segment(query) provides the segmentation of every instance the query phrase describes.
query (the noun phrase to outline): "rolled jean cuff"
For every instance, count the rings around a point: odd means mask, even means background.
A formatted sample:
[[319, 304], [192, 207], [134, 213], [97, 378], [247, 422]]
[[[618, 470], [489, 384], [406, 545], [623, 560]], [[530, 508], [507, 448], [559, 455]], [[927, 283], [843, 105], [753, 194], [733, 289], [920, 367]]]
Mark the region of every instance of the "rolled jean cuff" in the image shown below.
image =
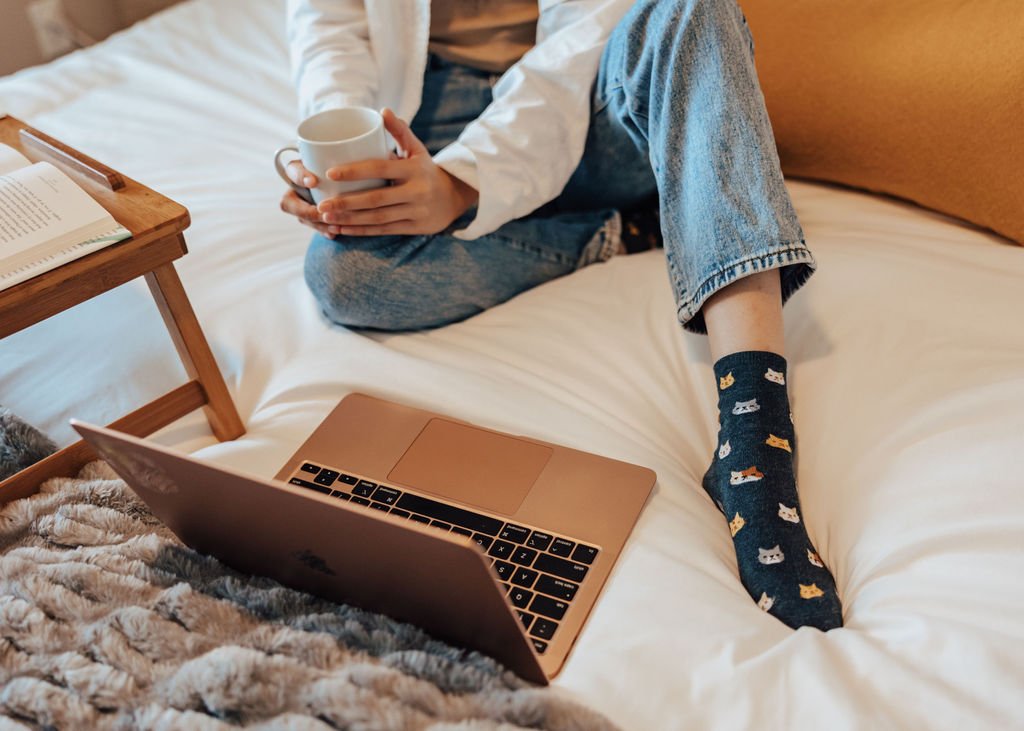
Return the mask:
[[[780, 269], [782, 303], [786, 302], [791, 295], [804, 284], [817, 268], [816, 261], [803, 240], [797, 242], [787, 242], [765, 252], [726, 263], [708, 277], [694, 290], [692, 295], [677, 299], [677, 316], [684, 329], [699, 334], [707, 334], [702, 308], [708, 297], [740, 278], [771, 269]], [[673, 268], [671, 267], [676, 292], [686, 291]]]
[[590, 264], [606, 261], [616, 254], [621, 246], [621, 237], [622, 225], [620, 213], [616, 210], [612, 210], [602, 226], [584, 247], [576, 266], [577, 270]]

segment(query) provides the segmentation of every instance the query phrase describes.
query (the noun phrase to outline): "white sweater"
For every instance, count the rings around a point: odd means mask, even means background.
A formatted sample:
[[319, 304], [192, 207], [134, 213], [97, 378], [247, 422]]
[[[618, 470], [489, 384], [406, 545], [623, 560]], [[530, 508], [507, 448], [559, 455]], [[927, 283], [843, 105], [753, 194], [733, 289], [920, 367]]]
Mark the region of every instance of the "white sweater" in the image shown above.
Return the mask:
[[[541, 0], [536, 45], [502, 76], [494, 88], [494, 99], [480, 117], [467, 126], [457, 141], [436, 154], [435, 161], [451, 174], [480, 192], [476, 218], [456, 235], [469, 240], [493, 231], [505, 223], [529, 213], [558, 196], [582, 157], [590, 116], [591, 90], [606, 41], [618, 21], [632, 4], [632, 0]], [[402, 119], [411, 120], [420, 107], [430, 24], [430, 0], [288, 0], [288, 33], [293, 71], [303, 117], [328, 108], [350, 105], [392, 108]]]

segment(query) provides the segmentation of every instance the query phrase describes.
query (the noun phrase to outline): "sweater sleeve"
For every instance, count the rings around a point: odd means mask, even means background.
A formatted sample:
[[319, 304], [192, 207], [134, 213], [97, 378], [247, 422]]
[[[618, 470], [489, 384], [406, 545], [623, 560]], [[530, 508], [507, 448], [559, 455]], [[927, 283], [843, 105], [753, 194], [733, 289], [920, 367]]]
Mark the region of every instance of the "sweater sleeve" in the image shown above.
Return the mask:
[[287, 34], [293, 78], [298, 94], [300, 116], [305, 117], [322, 110], [344, 106], [376, 106], [378, 87], [377, 67], [371, 51], [366, 11], [362, 0], [287, 0]]

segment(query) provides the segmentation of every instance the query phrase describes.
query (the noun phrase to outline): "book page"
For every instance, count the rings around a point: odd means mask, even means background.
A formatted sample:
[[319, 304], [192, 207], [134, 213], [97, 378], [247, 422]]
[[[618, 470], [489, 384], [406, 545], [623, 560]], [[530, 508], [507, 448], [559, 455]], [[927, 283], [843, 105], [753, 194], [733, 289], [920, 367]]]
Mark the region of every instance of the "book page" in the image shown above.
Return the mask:
[[0, 144], [0, 174], [9, 173], [19, 168], [31, 165], [31, 162], [21, 154], [14, 148], [5, 144]]
[[117, 226], [98, 235], [80, 243], [68, 246], [8, 270], [0, 269], [0, 291], [26, 280], [105, 247], [130, 237], [131, 233], [121, 225]]
[[73, 181], [49, 163], [41, 162], [0, 176], [0, 261], [31, 251], [52, 240], [60, 238], [109, 217], [113, 228], [114, 222], [107, 212]]

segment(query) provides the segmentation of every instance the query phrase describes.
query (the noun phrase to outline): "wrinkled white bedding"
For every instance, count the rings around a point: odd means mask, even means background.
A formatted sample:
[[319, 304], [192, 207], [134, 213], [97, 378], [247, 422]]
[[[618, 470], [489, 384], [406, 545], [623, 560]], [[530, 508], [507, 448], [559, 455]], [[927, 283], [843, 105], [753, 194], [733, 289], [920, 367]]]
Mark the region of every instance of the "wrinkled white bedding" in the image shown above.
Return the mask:
[[[283, 38], [283, 1], [193, 0], [86, 51], [0, 81], [0, 107], [188, 206], [194, 222], [187, 235], [191, 251], [177, 266], [250, 432], [236, 443], [216, 444], [198, 413], [163, 431], [158, 440], [261, 475], [271, 475], [344, 394], [355, 389], [645, 465], [659, 472], [659, 485], [557, 686], [632, 730], [699, 728], [1024, 728], [1024, 473], [1018, 461], [1024, 448], [1024, 250], [945, 218], [890, 200], [806, 183], [791, 183], [791, 191], [821, 270], [786, 308], [796, 423], [802, 441], [798, 477], [810, 535], [835, 573], [845, 604], [846, 628], [825, 635], [809, 629], [793, 632], [757, 609], [740, 586], [726, 523], [697, 485], [714, 447], [714, 390], [706, 341], [677, 327], [661, 252], [618, 258], [538, 288], [469, 321], [429, 333], [366, 336], [330, 326], [321, 318], [300, 277], [307, 232], [276, 209], [281, 187], [269, 161], [272, 150], [291, 136], [295, 106]], [[107, 422], [176, 385], [185, 377], [143, 283], [136, 282], [0, 342], [0, 402], [63, 441], [70, 441], [67, 416]]]

